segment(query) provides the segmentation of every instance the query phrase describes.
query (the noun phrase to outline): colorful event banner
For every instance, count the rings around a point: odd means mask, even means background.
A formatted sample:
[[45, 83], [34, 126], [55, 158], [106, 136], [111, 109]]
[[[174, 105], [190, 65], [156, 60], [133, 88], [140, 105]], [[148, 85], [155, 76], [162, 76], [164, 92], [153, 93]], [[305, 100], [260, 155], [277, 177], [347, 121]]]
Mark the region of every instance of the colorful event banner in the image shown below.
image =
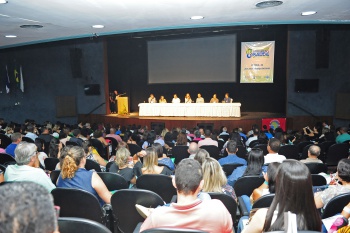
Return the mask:
[[274, 55], [275, 41], [261, 41], [259, 42], [241, 42], [241, 70], [240, 83], [273, 83], [274, 63]]
[[286, 132], [286, 118], [263, 118], [262, 121], [262, 126], [266, 125], [268, 130], [270, 128], [276, 129], [277, 128], [282, 128], [284, 132], [285, 130]]

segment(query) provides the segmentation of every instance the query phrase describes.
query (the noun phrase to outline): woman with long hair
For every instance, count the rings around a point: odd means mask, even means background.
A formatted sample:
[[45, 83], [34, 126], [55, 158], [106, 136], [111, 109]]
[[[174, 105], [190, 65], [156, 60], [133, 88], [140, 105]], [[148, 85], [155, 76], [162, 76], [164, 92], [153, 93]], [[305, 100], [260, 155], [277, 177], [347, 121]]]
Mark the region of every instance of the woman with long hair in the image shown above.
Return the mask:
[[82, 147], [77, 146], [73, 146], [66, 150], [62, 151], [61, 160], [61, 173], [58, 179], [57, 183], [57, 187], [76, 188], [85, 190], [93, 194], [100, 202], [101, 206], [105, 203], [110, 203], [111, 195], [106, 186], [102, 180], [96, 172], [92, 171], [87, 171], [85, 168], [86, 160], [85, 153]]
[[199, 149], [194, 157], [195, 161], [196, 160], [202, 165], [205, 160], [205, 159], [210, 157], [210, 154], [204, 149]]
[[172, 171], [168, 168], [165, 166], [158, 166], [158, 155], [155, 149], [156, 148], [150, 147], [144, 151], [138, 152], [140, 153], [144, 153], [145, 151], [145, 154], [143, 158], [143, 166], [141, 170], [142, 174], [157, 174], [168, 175], [172, 175]]
[[311, 174], [305, 164], [295, 160], [284, 160], [278, 169], [276, 179], [276, 185], [275, 196], [271, 204], [270, 208], [261, 208], [256, 212], [247, 226], [243, 229], [243, 233], [258, 233], [272, 231], [280, 231], [285, 229], [284, 220], [284, 213], [289, 212], [296, 214], [296, 220], [297, 230], [304, 230], [321, 231], [322, 224], [319, 212], [317, 211], [313, 197]]
[[232, 197], [236, 200], [237, 200], [236, 194], [231, 186], [227, 184], [227, 179], [224, 172], [216, 159], [209, 157], [204, 160], [202, 165], [203, 175], [204, 184], [202, 190], [204, 192], [215, 192], [224, 193]]
[[187, 138], [186, 133], [180, 132], [177, 137], [175, 146], [186, 146], [186, 145], [188, 146], [189, 144]]
[[50, 142], [49, 147], [49, 157], [58, 158], [60, 157], [60, 152], [62, 148], [62, 142], [58, 139], [54, 137], [53, 137]]
[[131, 166], [130, 161], [132, 162], [129, 150], [126, 148], [122, 147], [117, 150], [115, 159], [114, 163], [110, 166], [109, 172], [116, 173], [124, 177], [126, 181], [131, 183], [132, 184], [136, 184], [136, 179], [133, 168], [133, 163]]
[[262, 175], [262, 172], [266, 172], [267, 168], [267, 167], [262, 165], [264, 165], [264, 158], [263, 151], [259, 148], [252, 148], [248, 155], [248, 166], [244, 165], [236, 168], [228, 178], [228, 184], [232, 186], [233, 186], [238, 179], [239, 178], [243, 176], [257, 176]]
[[158, 156], [158, 164], [161, 164], [167, 166], [170, 170], [174, 171], [175, 169], [175, 165], [170, 158], [167, 157], [166, 154], [163, 153], [163, 148], [161, 144], [159, 143], [154, 143], [152, 146], [155, 150]]
[[86, 158], [91, 160], [99, 164], [101, 168], [102, 171], [105, 171], [106, 169], [106, 167], [107, 161], [102, 158], [98, 153], [96, 149], [92, 146], [90, 141], [85, 141], [83, 142], [82, 143], [82, 148], [83, 148], [86, 155]]

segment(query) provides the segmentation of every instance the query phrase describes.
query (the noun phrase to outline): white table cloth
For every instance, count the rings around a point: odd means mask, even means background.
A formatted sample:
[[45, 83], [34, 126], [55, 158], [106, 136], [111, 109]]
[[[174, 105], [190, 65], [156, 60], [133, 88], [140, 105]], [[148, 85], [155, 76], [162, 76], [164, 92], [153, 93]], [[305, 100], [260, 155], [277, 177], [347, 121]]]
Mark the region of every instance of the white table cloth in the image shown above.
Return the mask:
[[137, 106], [139, 106], [139, 116], [184, 116], [189, 117], [193, 116], [198, 117], [241, 117], [240, 109], [241, 103], [176, 103], [178, 104], [172, 103], [141, 103]]

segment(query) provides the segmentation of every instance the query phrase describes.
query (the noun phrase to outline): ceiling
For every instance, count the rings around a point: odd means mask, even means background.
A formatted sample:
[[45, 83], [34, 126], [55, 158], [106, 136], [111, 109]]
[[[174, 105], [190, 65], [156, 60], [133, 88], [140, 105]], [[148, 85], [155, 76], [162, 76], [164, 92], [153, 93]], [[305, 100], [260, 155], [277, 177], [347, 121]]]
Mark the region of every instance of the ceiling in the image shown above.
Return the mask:
[[[90, 37], [148, 31], [205, 27], [251, 25], [288, 24], [350, 24], [350, 0], [283, 0], [283, 4], [275, 7], [258, 8], [254, 5], [260, 0], [69, 0], [8, 0], [7, 4], [0, 4], [0, 49], [30, 44], [78, 38]], [[301, 16], [301, 12], [313, 10], [318, 12], [309, 16]], [[42, 28], [21, 28], [20, 25], [42, 25]], [[200, 20], [191, 20], [190, 16], [205, 16]], [[106, 26], [101, 29], [91, 28], [98, 23]], [[16, 35], [16, 38], [6, 38], [5, 35]]]

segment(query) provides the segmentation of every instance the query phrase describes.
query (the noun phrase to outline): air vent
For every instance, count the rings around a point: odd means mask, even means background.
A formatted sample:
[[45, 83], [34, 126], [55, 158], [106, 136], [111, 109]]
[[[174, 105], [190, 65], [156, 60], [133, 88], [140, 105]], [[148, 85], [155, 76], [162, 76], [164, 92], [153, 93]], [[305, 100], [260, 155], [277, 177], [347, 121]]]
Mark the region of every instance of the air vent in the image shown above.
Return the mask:
[[262, 1], [255, 4], [257, 6], [255, 7], [262, 8], [273, 7], [281, 5], [283, 2], [284, 1], [271, 0], [269, 1]]
[[19, 27], [29, 29], [36, 29], [44, 27], [41, 25], [22, 25]]

